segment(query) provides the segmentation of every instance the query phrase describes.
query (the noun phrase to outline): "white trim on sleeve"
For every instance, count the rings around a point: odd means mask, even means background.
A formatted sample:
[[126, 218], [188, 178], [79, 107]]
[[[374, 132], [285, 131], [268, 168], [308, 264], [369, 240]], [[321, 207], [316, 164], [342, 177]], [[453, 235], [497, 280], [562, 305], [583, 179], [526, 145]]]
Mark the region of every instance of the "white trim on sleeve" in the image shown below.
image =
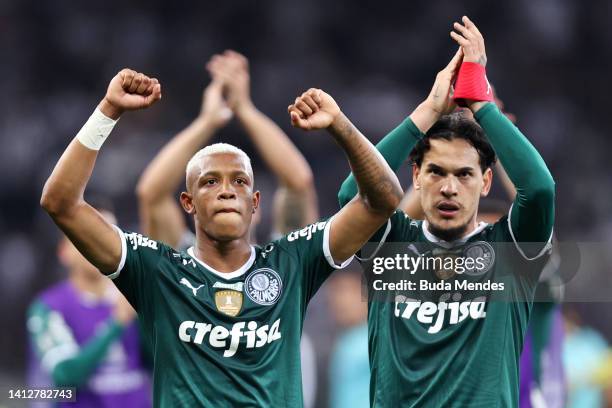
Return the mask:
[[366, 258], [360, 258], [359, 256], [355, 255], [356, 258], [361, 262], [365, 262], [369, 261], [373, 258], [374, 258], [386, 241], [387, 237], [390, 232], [392, 227], [391, 219], [390, 217], [387, 221], [386, 227], [382, 237], [379, 242], [378, 245], [370, 256]]
[[331, 266], [335, 269], [342, 269], [349, 265], [355, 256], [353, 255], [349, 258], [340, 264], [338, 265], [333, 258], [330, 251], [329, 243], [329, 239], [331, 224], [333, 221], [333, 217], [327, 221], [324, 231], [323, 238], [323, 251], [324, 255], [330, 266]]
[[515, 237], [514, 233], [512, 229], [511, 218], [513, 204], [512, 204], [509, 211], [507, 220], [509, 232], [516, 247], [521, 256], [528, 261], [532, 261], [539, 258], [552, 248], [552, 243], [553, 231], [552, 229], [549, 237], [541, 251], [535, 256], [531, 258], [527, 257], [524, 252], [520, 247]]
[[106, 276], [112, 280], [118, 277], [125, 265], [126, 258], [127, 254], [127, 247], [125, 239], [125, 235], [121, 229], [115, 225], [113, 225], [114, 229], [118, 232], [121, 242], [121, 256], [119, 264], [115, 272], [111, 274]]

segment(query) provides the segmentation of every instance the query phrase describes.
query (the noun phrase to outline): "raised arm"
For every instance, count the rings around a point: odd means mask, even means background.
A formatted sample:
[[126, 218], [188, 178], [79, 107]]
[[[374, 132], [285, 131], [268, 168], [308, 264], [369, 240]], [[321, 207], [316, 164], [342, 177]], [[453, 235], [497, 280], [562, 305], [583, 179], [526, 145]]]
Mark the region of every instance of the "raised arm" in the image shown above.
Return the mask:
[[402, 194], [401, 187], [397, 178], [384, 159], [371, 143], [355, 127], [342, 112], [334, 100], [326, 93], [318, 89], [310, 89], [289, 106], [292, 124], [306, 130], [326, 128], [345, 152], [356, 181], [359, 192], [352, 201], [340, 210], [333, 218], [329, 240], [330, 253], [335, 262], [341, 263], [358, 251], [388, 218], [392, 215], [400, 201]]
[[[548, 243], [551, 237], [554, 220], [555, 183], [544, 161], [533, 145], [528, 140], [494, 104], [468, 100], [468, 106], [484, 130], [516, 190], [516, 195], [510, 215], [511, 232], [516, 243], [543, 242]], [[477, 63], [484, 65], [487, 61], [483, 37], [475, 25], [467, 17], [463, 17], [462, 23], [455, 23], [454, 27], [457, 32], [452, 32], [451, 36], [464, 50], [464, 61]], [[534, 258], [542, 247], [538, 245], [538, 250], [523, 248], [525, 257]]]
[[[248, 60], [242, 55], [234, 51], [228, 50], [222, 54], [214, 56], [208, 65], [209, 70], [214, 78], [222, 81], [227, 91], [228, 104], [252, 141], [259, 153], [270, 169], [275, 175], [280, 185], [275, 198], [275, 228], [278, 232], [285, 233], [293, 229], [307, 225], [318, 219], [317, 201], [311, 168], [304, 157], [281, 128], [276, 125], [271, 119], [257, 109], [250, 96], [250, 80]], [[299, 219], [298, 225], [289, 218], [291, 213], [295, 214], [294, 218]], [[297, 207], [293, 204], [298, 200], [302, 204]], [[288, 231], [285, 225], [291, 225]]]
[[102, 143], [124, 111], [147, 108], [161, 98], [161, 86], [157, 80], [128, 69], [123, 69], [111, 80], [106, 94], [91, 117], [78, 134], [71, 142], [59, 160], [44, 187], [41, 199], [41, 205], [90, 263], [106, 274], [113, 273], [119, 265], [121, 256], [121, 241], [119, 235], [100, 213], [84, 201], [83, 194], [94, 167], [97, 156]]
[[204, 91], [200, 113], [193, 122], [169, 141], [145, 169], [137, 185], [140, 221], [143, 233], [156, 240], [162, 241], [173, 247], [178, 245], [187, 228], [183, 212], [174, 193], [185, 180], [185, 168], [190, 158], [207, 143], [217, 130], [226, 125], [232, 116], [232, 112], [226, 105], [222, 96], [222, 82], [213, 80]]
[[[393, 171], [397, 171], [407, 158], [418, 141], [424, 134], [442, 115], [452, 112], [456, 106], [452, 100], [452, 85], [463, 57], [461, 47], [453, 57], [447, 66], [438, 73], [433, 86], [427, 98], [398, 126], [388, 134], [376, 145], [376, 149], [380, 152]], [[344, 206], [357, 194], [357, 185], [354, 177], [351, 173], [343, 183], [338, 195], [340, 205]], [[412, 211], [418, 200], [411, 189], [402, 202], [401, 209], [408, 205], [408, 216], [418, 215], [418, 211]]]

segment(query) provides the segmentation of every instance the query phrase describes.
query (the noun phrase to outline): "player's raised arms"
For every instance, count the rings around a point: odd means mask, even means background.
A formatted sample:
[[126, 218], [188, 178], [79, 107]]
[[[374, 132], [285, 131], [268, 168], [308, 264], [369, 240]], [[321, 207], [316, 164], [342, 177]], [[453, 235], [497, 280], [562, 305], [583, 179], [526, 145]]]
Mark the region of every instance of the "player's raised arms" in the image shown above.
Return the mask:
[[342, 112], [332, 97], [319, 89], [311, 88], [296, 99], [294, 103], [288, 107], [291, 117], [292, 124], [305, 130], [327, 129], [345, 152], [356, 180], [359, 192], [354, 199], [334, 216], [330, 232], [329, 244], [331, 256], [336, 263], [341, 263], [356, 253], [391, 215], [400, 203], [402, 191], [396, 176], [376, 149], [359, 131]]
[[[435, 81], [427, 98], [414, 110], [410, 116], [381, 140], [376, 146], [377, 150], [381, 153], [394, 172], [398, 170], [408, 157], [415, 144], [432, 125], [437, 121], [440, 116], [450, 113], [457, 107], [452, 98], [452, 84], [456, 77], [463, 58], [463, 52], [460, 46], [456, 53], [445, 67], [437, 73]], [[424, 219], [424, 214], [417, 194], [411, 194], [413, 187], [409, 190], [399, 206], [407, 209], [406, 213], [413, 219]], [[357, 194], [357, 188], [352, 173], [343, 183], [338, 195], [340, 205], [344, 206]]]
[[[546, 243], [543, 248], [539, 246], [519, 249], [524, 257], [531, 259], [539, 257], [548, 246], [552, 236], [555, 208], [555, 183], [544, 161], [535, 148], [502, 113], [490, 103], [466, 99], [466, 103], [485, 131], [517, 193], [509, 217], [511, 227], [510, 231], [518, 247], [523, 243]], [[451, 37], [463, 48], [464, 62], [486, 65], [487, 59], [485, 49], [484, 38], [476, 26], [468, 17], [464, 16], [461, 23], [455, 22], [453, 26], [455, 30], [450, 33]], [[491, 92], [490, 84], [487, 93]]]
[[120, 262], [121, 254], [121, 243], [119, 235], [100, 213], [84, 201], [83, 194], [92, 172], [101, 145], [122, 113], [126, 111], [142, 109], [149, 107], [161, 98], [161, 87], [158, 80], [129, 69], [123, 69], [110, 82], [106, 94], [89, 120], [65, 150], [44, 187], [41, 199], [41, 205], [51, 216], [55, 222], [88, 260], [101, 271], [107, 274], [115, 271]]
[[213, 78], [222, 81], [228, 98], [228, 104], [268, 167], [278, 180], [279, 188], [275, 191], [273, 218], [275, 234], [283, 235], [295, 229], [301, 228], [318, 220], [317, 198], [311, 169], [306, 160], [285, 132], [255, 106], [250, 96], [250, 81], [248, 58], [237, 52], [228, 49], [222, 54], [213, 56], [207, 67]]
[[185, 220], [183, 211], [180, 207], [175, 193], [179, 186], [185, 182], [185, 166], [194, 153], [206, 145], [214, 134], [228, 123], [232, 116], [232, 112], [223, 99], [223, 84], [218, 80], [213, 80], [206, 88], [203, 93], [202, 104], [199, 114], [189, 125], [170, 140], [147, 166], [140, 179], [136, 188], [139, 204], [139, 211], [141, 227], [144, 234], [156, 240], [162, 241], [173, 247], [178, 247], [188, 228]]

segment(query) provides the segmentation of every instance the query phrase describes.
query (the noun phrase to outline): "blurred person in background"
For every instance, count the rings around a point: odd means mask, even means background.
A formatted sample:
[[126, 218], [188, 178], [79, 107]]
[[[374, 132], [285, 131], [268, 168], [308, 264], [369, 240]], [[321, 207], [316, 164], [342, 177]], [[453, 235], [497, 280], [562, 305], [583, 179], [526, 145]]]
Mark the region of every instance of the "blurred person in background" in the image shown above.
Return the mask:
[[[147, 356], [139, 334], [135, 311], [107, 277], [83, 257], [68, 238], [63, 236], [58, 245], [58, 257], [68, 271], [68, 278], [44, 291], [33, 301], [28, 311], [27, 327], [30, 338], [30, 355], [28, 381], [30, 387], [76, 387], [76, 402], [58, 403], [61, 407], [150, 407], [152, 402]], [[116, 219], [106, 206], [96, 206], [108, 222], [115, 223]]]
[[612, 353], [606, 340], [598, 331], [584, 324], [577, 310], [569, 304], [565, 304], [563, 312], [566, 331], [565, 340], [563, 344], [563, 359], [567, 374], [568, 391], [567, 408], [596, 408], [612, 406], [612, 402], [610, 390], [612, 386]]
[[[188, 228], [183, 211], [178, 204], [177, 191], [185, 179], [185, 168], [190, 158], [199, 150], [209, 143], [212, 137], [234, 117], [238, 120], [279, 183], [274, 196], [272, 220], [273, 224], [272, 239], [276, 239], [312, 223], [318, 219], [317, 201], [311, 168], [303, 156], [282, 129], [255, 107], [250, 95], [250, 77], [247, 57], [228, 49], [222, 54], [214, 55], [207, 65], [213, 81], [205, 88], [199, 115], [191, 124], [171, 139], [150, 163], [142, 174], [137, 187], [142, 233], [153, 239], [164, 242], [178, 250], [185, 250], [195, 244], [195, 234]], [[305, 332], [301, 340], [302, 375], [305, 408], [312, 407], [316, 396], [316, 359], [311, 341]], [[256, 243], [256, 229], [261, 217], [260, 212], [256, 212], [251, 223], [250, 236], [251, 242]]]
[[369, 406], [369, 392], [370, 372], [368, 354], [367, 303], [362, 292], [361, 267], [355, 266], [338, 272], [333, 275], [327, 287], [328, 302], [334, 319], [341, 331], [335, 342], [331, 356], [329, 370], [329, 378], [330, 408], [365, 408]]
[[[177, 191], [185, 179], [184, 169], [192, 155], [208, 144], [212, 137], [234, 117], [239, 121], [259, 153], [278, 180], [279, 186], [275, 192], [273, 208], [273, 239], [310, 224], [318, 219], [317, 199], [311, 169], [306, 160], [282, 129], [256, 108], [250, 96], [250, 79], [248, 61], [244, 56], [234, 51], [228, 50], [222, 54], [213, 56], [207, 65], [213, 81], [205, 88], [200, 114], [192, 123], [169, 141], [145, 169], [138, 183], [137, 190], [141, 223], [144, 233], [177, 249], [192, 247], [195, 237], [188, 227], [176, 197]], [[255, 227], [259, 220], [258, 212], [250, 230], [251, 239], [255, 242]]]

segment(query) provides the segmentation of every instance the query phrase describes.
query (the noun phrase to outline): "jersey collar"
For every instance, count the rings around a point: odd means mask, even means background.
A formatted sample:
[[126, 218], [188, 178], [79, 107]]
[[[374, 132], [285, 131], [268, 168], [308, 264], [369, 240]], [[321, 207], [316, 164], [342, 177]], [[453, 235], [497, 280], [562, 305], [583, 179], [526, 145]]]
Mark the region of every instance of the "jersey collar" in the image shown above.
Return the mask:
[[238, 269], [234, 271], [225, 273], [218, 271], [195, 256], [194, 250], [193, 246], [187, 249], [187, 253], [197, 262], [206, 269], [221, 278], [228, 280], [241, 276], [247, 271], [249, 270], [255, 261], [256, 255], [255, 247], [251, 246], [251, 254], [248, 260]]
[[451, 248], [458, 245], [464, 244], [468, 239], [484, 230], [489, 224], [484, 222], [479, 222], [475, 229], [467, 235], [459, 239], [452, 241], [446, 241], [439, 238], [430, 232], [428, 228], [429, 224], [427, 220], [423, 220], [422, 227], [423, 233], [427, 240], [440, 246], [446, 248]]

